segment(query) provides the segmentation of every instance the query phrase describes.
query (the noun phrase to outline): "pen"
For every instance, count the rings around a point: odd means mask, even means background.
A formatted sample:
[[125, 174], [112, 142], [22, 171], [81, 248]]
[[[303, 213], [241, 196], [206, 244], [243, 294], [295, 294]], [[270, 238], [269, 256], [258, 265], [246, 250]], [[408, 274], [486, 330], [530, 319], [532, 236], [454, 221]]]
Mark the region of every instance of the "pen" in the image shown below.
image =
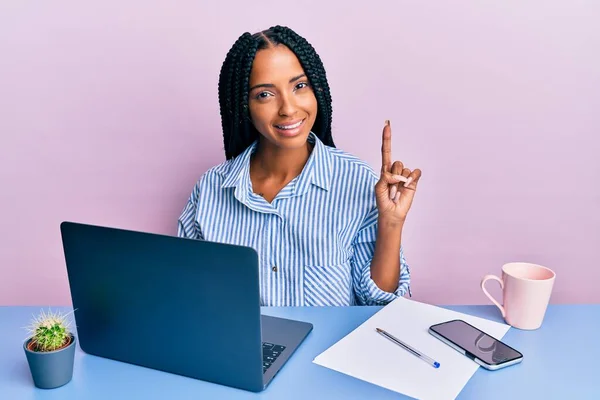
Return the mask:
[[385, 331], [379, 328], [376, 328], [376, 331], [393, 342], [431, 365], [435, 368], [440, 368], [440, 363], [436, 361], [401, 341], [392, 335]]

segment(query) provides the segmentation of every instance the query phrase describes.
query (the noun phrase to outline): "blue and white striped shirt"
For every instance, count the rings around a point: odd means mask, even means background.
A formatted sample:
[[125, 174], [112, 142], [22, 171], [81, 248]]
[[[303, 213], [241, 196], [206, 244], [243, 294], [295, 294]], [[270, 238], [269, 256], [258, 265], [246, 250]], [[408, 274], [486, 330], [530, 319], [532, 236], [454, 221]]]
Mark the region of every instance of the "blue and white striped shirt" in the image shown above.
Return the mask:
[[198, 180], [178, 220], [178, 236], [253, 247], [259, 255], [261, 304], [267, 306], [318, 306], [383, 305], [410, 291], [410, 272], [401, 247], [400, 256], [401, 273], [397, 290], [392, 293], [381, 290], [370, 277], [370, 266], [376, 242], [378, 213], [374, 189], [378, 177], [366, 163], [343, 151], [323, 144], [312, 132], [308, 139], [314, 147], [301, 173], [282, 189], [270, 203], [253, 191], [249, 173], [251, 155], [256, 150], [257, 140], [236, 158], [226, 161], [208, 170]]

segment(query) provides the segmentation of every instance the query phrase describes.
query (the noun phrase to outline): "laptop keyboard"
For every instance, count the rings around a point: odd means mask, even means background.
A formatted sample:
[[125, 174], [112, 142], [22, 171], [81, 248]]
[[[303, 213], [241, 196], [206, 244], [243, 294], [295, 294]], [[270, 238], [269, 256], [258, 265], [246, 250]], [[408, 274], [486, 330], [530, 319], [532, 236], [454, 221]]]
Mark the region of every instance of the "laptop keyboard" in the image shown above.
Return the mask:
[[264, 374], [267, 370], [279, 356], [285, 348], [285, 346], [273, 344], [267, 342], [263, 342], [263, 372]]

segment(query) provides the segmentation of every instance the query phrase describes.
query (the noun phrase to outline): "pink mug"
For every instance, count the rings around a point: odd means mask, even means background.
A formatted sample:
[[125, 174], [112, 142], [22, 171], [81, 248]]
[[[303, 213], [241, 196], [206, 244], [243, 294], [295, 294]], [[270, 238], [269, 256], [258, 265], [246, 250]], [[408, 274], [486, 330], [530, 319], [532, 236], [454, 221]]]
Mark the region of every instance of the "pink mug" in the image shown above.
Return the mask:
[[[553, 287], [556, 275], [554, 271], [540, 265], [522, 262], [515, 262], [502, 265], [502, 279], [494, 275], [485, 275], [481, 282], [481, 287], [485, 295], [499, 308], [506, 323], [516, 328], [527, 330], [534, 330], [540, 327], [544, 318]], [[498, 281], [502, 289], [503, 305], [499, 304], [489, 293], [485, 288], [485, 283], [490, 279]]]

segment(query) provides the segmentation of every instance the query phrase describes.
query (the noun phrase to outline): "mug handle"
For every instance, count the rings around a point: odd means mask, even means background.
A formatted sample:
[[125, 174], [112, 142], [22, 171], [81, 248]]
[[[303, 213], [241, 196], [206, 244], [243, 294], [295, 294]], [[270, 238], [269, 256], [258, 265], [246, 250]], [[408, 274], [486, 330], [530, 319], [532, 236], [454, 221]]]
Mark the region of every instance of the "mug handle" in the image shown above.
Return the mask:
[[481, 282], [481, 287], [484, 293], [500, 310], [503, 318], [507, 317], [506, 316], [505, 310], [503, 306], [498, 303], [489, 293], [485, 288], [485, 283], [489, 280], [495, 280], [499, 282], [502, 290], [504, 285], [502, 280], [498, 277], [494, 275], [487, 275], [485, 276], [484, 276]]

